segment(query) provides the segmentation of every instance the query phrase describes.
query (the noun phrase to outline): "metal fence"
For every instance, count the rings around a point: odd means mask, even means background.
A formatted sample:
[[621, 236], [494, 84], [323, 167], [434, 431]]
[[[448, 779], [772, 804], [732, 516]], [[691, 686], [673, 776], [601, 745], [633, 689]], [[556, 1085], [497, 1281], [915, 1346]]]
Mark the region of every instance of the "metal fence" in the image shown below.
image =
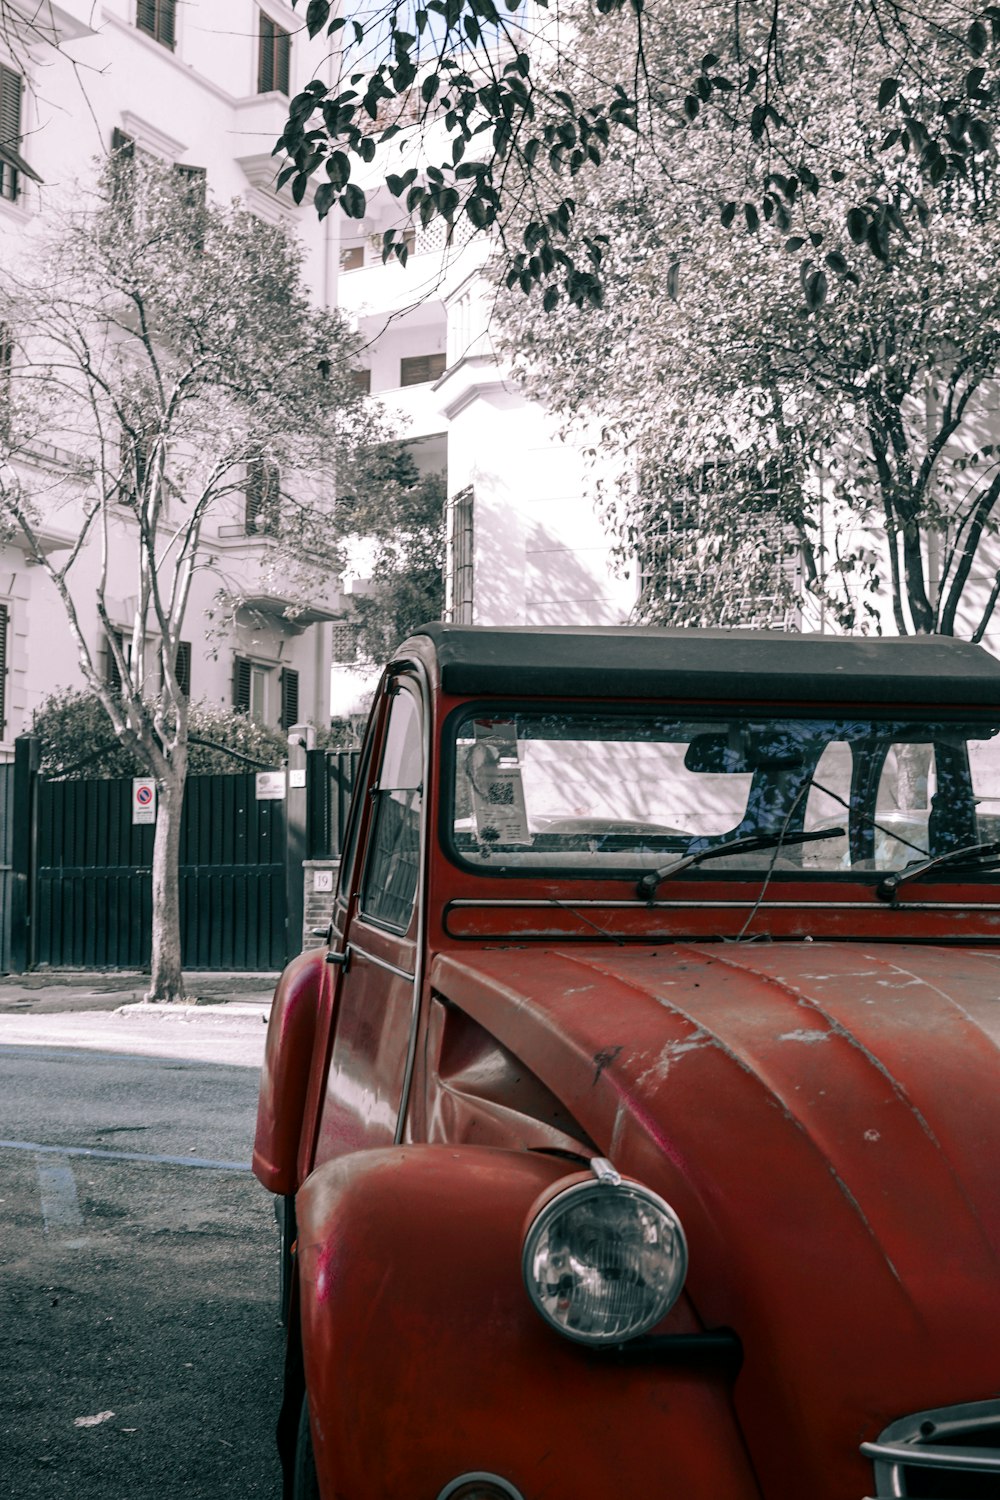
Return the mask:
[[[145, 968], [150, 960], [154, 826], [133, 821], [133, 780], [50, 781], [38, 776], [39, 743], [26, 737], [18, 741], [14, 765], [0, 766], [0, 973], [36, 967]], [[301, 948], [302, 859], [338, 858], [358, 761], [358, 751], [308, 752], [304, 799], [259, 797], [254, 774], [198, 776], [188, 778], [181, 829], [179, 863], [182, 955], [186, 968], [234, 970], [278, 969]]]

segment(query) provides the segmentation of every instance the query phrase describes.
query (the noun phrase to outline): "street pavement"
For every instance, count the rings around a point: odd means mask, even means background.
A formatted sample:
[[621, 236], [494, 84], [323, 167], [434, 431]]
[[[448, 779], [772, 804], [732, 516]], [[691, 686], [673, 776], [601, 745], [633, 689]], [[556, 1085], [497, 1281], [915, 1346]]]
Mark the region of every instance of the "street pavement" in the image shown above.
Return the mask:
[[249, 1173], [258, 1077], [274, 976], [188, 976], [192, 1003], [179, 1007], [142, 1005], [143, 976], [62, 974], [0, 980], [0, 1305], [4, 1307], [0, 1394], [0, 1497], [155, 1500], [168, 1496], [276, 1500], [281, 1491], [272, 1433], [280, 1395], [282, 1337], [276, 1314], [276, 1235], [270, 1198]]

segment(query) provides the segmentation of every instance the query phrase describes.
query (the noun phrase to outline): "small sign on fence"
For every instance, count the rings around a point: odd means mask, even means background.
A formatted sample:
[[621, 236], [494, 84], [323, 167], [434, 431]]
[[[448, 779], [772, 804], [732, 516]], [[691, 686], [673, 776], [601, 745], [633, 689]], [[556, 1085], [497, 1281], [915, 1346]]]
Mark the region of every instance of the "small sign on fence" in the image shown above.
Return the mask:
[[284, 800], [286, 793], [286, 774], [284, 770], [258, 772], [255, 781], [256, 800]]
[[156, 823], [156, 784], [154, 778], [132, 778], [132, 825], [147, 825]]

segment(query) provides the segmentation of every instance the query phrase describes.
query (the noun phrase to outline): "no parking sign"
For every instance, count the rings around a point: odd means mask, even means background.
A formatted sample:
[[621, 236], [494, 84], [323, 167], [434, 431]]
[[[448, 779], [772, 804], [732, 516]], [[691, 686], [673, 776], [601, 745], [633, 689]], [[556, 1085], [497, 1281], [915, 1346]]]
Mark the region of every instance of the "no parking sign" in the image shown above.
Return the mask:
[[156, 820], [156, 786], [154, 778], [132, 778], [132, 825], [154, 824]]

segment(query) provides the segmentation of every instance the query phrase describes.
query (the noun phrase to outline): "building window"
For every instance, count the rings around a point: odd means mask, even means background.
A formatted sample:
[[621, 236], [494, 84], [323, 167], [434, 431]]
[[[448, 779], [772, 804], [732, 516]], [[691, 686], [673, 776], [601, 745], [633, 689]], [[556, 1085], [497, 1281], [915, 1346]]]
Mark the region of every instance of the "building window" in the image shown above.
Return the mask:
[[150, 497], [149, 473], [154, 454], [155, 436], [153, 432], [131, 432], [126, 430], [122, 432], [119, 451], [120, 472], [118, 478], [118, 502], [140, 508]]
[[364, 245], [342, 247], [340, 254], [340, 269], [345, 272], [363, 268], [365, 259]]
[[245, 713], [255, 722], [266, 723], [268, 710], [268, 680], [271, 674], [269, 669], [245, 658], [236, 657], [234, 663], [234, 690], [233, 703], [236, 711]]
[[173, 170], [185, 183], [186, 197], [191, 208], [200, 210], [205, 208], [206, 204], [207, 174], [206, 169], [202, 167], [176, 164]]
[[112, 130], [111, 147], [110, 182], [112, 199], [118, 205], [124, 204], [132, 188], [132, 178], [135, 155], [135, 141], [120, 128], [116, 127]]
[[[110, 638], [106, 643], [105, 672], [105, 681], [114, 693], [121, 693], [123, 688], [123, 682], [111, 644]], [[131, 649], [132, 641], [131, 636], [127, 638], [123, 630], [113, 628], [108, 634], [113, 638], [125, 660], [127, 666], [130, 666]]]
[[290, 53], [291, 35], [264, 13], [260, 12], [258, 75], [257, 93], [276, 91], [288, 95], [290, 86]]
[[363, 395], [369, 395], [371, 391], [371, 369], [356, 369], [351, 372], [351, 383], [356, 391]]
[[0, 602], [0, 739], [4, 735], [6, 728], [6, 697], [8, 641], [9, 627], [9, 609], [7, 604]]
[[276, 465], [265, 460], [255, 460], [247, 465], [245, 495], [245, 530], [247, 535], [275, 535], [278, 528], [278, 511], [280, 496], [280, 474]]
[[468, 488], [456, 495], [449, 505], [450, 519], [448, 547], [450, 565], [448, 617], [455, 624], [473, 624], [474, 550], [474, 494], [472, 488]]
[[280, 726], [286, 732], [299, 722], [299, 671], [285, 666], [281, 672], [280, 678], [281, 696], [281, 705]]
[[186, 698], [190, 698], [191, 692], [191, 679], [192, 647], [189, 641], [178, 641], [175, 665], [175, 673], [181, 694]]
[[400, 365], [400, 387], [407, 387], [436, 380], [444, 373], [446, 366], [446, 357], [443, 352], [418, 356], [402, 358]]
[[18, 74], [0, 63], [0, 197], [12, 202], [18, 199], [22, 174], [37, 178], [20, 154], [22, 135], [22, 104], [23, 78]]
[[0, 433], [9, 433], [11, 412], [10, 407], [12, 371], [14, 351], [13, 333], [7, 324], [0, 322]]
[[137, 28], [171, 50], [175, 49], [176, 39], [176, 0], [137, 0], [136, 24]]

